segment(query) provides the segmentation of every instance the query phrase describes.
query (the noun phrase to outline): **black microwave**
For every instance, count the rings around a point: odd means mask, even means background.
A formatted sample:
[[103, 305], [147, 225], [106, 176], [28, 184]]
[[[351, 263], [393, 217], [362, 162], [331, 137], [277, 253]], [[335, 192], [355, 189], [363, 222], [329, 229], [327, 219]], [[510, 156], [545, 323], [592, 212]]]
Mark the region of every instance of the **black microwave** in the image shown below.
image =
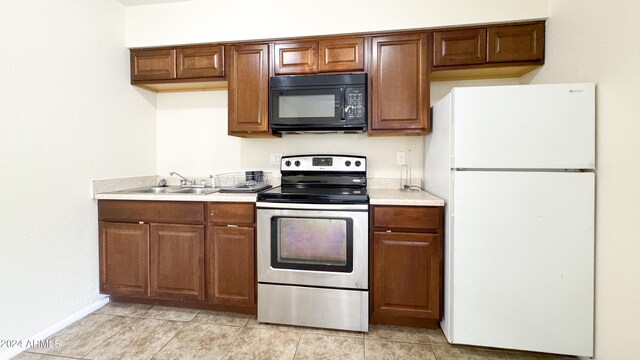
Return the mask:
[[283, 76], [271, 77], [270, 84], [269, 124], [272, 131], [286, 133], [315, 132], [364, 132], [367, 128], [367, 74], [339, 74], [331, 75]]

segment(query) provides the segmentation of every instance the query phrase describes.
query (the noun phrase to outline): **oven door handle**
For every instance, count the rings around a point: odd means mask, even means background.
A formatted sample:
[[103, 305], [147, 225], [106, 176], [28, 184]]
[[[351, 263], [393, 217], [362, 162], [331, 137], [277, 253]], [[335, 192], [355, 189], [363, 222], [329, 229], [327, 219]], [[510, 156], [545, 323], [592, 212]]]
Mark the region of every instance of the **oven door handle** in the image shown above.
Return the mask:
[[259, 209], [261, 208], [278, 209], [289, 209], [312, 210], [359, 210], [368, 211], [368, 204], [320, 204], [298, 203], [279, 203], [261, 202], [257, 202], [255, 206]]

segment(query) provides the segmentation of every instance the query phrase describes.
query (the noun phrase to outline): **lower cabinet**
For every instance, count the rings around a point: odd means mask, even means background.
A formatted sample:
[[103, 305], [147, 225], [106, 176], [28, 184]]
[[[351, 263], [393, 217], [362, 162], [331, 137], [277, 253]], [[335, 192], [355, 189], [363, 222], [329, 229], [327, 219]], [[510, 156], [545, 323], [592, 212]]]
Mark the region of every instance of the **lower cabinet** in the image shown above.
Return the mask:
[[231, 309], [255, 313], [256, 309], [255, 232], [255, 203], [212, 202], [208, 204], [207, 251], [207, 299], [209, 303], [223, 306], [231, 306]]
[[100, 265], [100, 292], [112, 295], [117, 300], [252, 313], [256, 313], [255, 232], [255, 203], [198, 202], [98, 200]]
[[133, 296], [147, 296], [149, 291], [148, 280], [149, 224], [99, 222], [99, 231], [100, 273], [100, 291], [114, 295]]
[[443, 208], [439, 207], [373, 206], [371, 212], [373, 229], [371, 236], [371, 281], [370, 286], [371, 314], [370, 318], [372, 323], [383, 324], [435, 327], [441, 318], [443, 293], [443, 248], [442, 244], [443, 226]]
[[251, 227], [241, 227], [211, 226], [207, 237], [208, 261], [208, 300], [212, 303], [230, 305], [255, 306], [255, 263], [254, 259], [255, 249], [255, 229]]
[[196, 300], [204, 300], [204, 236], [204, 225], [150, 224], [150, 296], [154, 297]]
[[133, 296], [146, 296], [184, 300], [204, 300], [204, 225], [192, 225], [100, 222], [100, 233], [101, 291], [112, 295]]

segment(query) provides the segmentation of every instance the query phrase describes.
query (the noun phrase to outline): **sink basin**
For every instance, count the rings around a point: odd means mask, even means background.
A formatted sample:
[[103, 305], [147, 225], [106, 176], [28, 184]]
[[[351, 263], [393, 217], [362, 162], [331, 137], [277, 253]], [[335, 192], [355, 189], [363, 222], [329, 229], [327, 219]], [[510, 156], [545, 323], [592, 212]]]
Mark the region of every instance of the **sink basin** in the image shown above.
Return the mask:
[[135, 194], [161, 194], [172, 195], [170, 194], [181, 195], [188, 194], [205, 195], [213, 193], [218, 191], [218, 189], [208, 188], [184, 188], [172, 186], [167, 187], [157, 187], [141, 188], [122, 191], [122, 193]]
[[191, 194], [204, 195], [213, 193], [218, 191], [218, 189], [208, 188], [182, 188], [172, 193], [179, 194]]

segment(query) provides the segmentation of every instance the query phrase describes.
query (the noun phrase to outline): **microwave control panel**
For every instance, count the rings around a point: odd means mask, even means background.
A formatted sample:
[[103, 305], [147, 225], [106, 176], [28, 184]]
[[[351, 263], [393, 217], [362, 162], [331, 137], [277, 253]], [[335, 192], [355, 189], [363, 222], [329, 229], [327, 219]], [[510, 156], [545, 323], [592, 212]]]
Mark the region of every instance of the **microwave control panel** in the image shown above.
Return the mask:
[[365, 102], [364, 87], [348, 87], [345, 94], [346, 98], [345, 109], [345, 114], [347, 119], [360, 118], [364, 117], [366, 104]]

